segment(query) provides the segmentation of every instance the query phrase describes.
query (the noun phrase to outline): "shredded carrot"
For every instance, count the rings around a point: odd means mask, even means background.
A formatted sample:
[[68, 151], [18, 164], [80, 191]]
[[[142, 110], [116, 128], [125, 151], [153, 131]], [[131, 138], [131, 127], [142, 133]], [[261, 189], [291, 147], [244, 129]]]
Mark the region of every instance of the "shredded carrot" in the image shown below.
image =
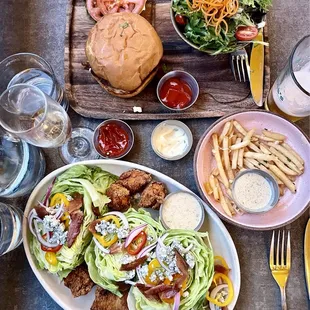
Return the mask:
[[225, 18], [229, 18], [236, 14], [238, 10], [239, 6], [238, 0], [186, 0], [188, 7], [193, 11], [200, 11], [203, 13], [207, 26], [211, 26], [215, 28], [215, 32], [218, 36], [223, 26], [226, 34], [228, 31], [228, 25]]

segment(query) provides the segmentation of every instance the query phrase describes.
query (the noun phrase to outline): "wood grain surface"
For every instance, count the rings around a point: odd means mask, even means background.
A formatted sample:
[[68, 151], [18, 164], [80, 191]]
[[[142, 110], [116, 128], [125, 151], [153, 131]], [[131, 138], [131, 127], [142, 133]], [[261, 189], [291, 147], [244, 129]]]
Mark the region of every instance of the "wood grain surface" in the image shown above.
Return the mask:
[[[67, 18], [65, 44], [65, 88], [72, 108], [82, 116], [102, 119], [111, 118], [144, 120], [151, 119], [171, 119], [176, 118], [180, 119], [191, 118], [217, 117], [240, 110], [257, 108], [250, 95], [249, 84], [235, 81], [230, 68], [228, 55], [209, 56], [192, 48], [181, 39], [174, 29], [170, 19], [170, 1], [164, 0], [148, 0], [146, 9], [142, 14], [155, 28], [163, 42], [164, 54], [162, 61], [170, 70], [183, 70], [192, 74], [197, 80], [200, 87], [200, 94], [198, 100], [190, 109], [180, 112], [171, 111], [162, 106], [156, 96], [157, 77], [149, 84], [143, 92], [133, 98], [123, 99], [112, 96], [105, 92], [92, 76], [90, 72], [81, 64], [86, 63], [85, 46], [89, 31], [96, 24], [87, 13], [84, 0], [68, 0]], [[265, 49], [264, 99], [267, 96], [270, 84], [269, 49]], [[133, 113], [133, 106], [142, 107], [143, 113]], [[265, 42], [268, 38], [266, 30], [265, 32]]]

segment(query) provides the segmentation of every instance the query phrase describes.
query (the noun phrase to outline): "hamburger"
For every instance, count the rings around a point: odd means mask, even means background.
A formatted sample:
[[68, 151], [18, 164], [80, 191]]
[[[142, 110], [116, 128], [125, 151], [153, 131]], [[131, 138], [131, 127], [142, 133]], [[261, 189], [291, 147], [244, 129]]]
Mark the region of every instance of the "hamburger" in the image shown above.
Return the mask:
[[148, 84], [156, 74], [158, 65], [163, 55], [163, 48], [161, 40], [155, 30], [147, 20], [141, 16], [137, 14], [126, 12], [105, 15], [91, 30], [86, 45], [86, 54], [93, 76], [104, 89], [111, 94], [120, 97], [127, 98], [132, 97], [140, 93]]

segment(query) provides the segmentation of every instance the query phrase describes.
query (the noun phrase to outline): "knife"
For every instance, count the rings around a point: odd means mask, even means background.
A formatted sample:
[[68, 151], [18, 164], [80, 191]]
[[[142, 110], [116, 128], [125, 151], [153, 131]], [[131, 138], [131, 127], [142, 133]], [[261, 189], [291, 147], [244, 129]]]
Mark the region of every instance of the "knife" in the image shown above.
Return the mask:
[[[253, 99], [257, 106], [261, 107], [263, 104], [263, 88], [264, 66], [264, 45], [260, 44], [254, 43], [251, 53], [250, 60], [250, 86]], [[264, 30], [260, 29], [258, 34], [254, 40], [255, 41], [263, 41], [263, 31]]]
[[309, 219], [306, 228], [305, 234], [304, 245], [304, 255], [305, 269], [306, 281], [308, 293], [308, 297], [310, 301], [310, 217]]

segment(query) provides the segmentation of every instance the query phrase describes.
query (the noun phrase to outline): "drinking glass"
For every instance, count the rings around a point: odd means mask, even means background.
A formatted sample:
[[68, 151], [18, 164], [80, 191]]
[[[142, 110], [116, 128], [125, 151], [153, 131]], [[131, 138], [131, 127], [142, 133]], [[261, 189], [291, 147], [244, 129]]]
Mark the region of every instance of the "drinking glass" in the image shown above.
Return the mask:
[[6, 204], [0, 203], [0, 256], [3, 255], [16, 248], [21, 244], [22, 240], [22, 228], [21, 230], [22, 223], [23, 213], [20, 209]]
[[57, 80], [53, 69], [50, 64], [41, 57], [35, 54], [29, 53], [19, 53], [10, 56], [0, 62], [0, 70], [1, 74], [0, 85], [0, 94], [12, 86], [18, 84], [26, 84], [36, 86], [53, 99], [62, 105], [62, 106], [67, 112], [69, 104], [64, 92]]
[[293, 121], [297, 120], [310, 115], [310, 39], [310, 34], [299, 41], [293, 50], [286, 66], [282, 71], [271, 89], [268, 97], [265, 103], [265, 107], [266, 109], [281, 115]]
[[9, 133], [5, 131], [0, 127], [0, 197], [10, 198], [14, 198], [29, 194], [31, 191], [43, 177], [45, 172], [45, 160], [42, 152], [40, 149], [14, 137]]
[[0, 123], [4, 129], [16, 136], [33, 145], [48, 148], [58, 147], [64, 144], [70, 136], [71, 132], [71, 122], [65, 110], [55, 101], [43, 92], [37, 87], [26, 84], [17, 84], [6, 90], [0, 97]]

